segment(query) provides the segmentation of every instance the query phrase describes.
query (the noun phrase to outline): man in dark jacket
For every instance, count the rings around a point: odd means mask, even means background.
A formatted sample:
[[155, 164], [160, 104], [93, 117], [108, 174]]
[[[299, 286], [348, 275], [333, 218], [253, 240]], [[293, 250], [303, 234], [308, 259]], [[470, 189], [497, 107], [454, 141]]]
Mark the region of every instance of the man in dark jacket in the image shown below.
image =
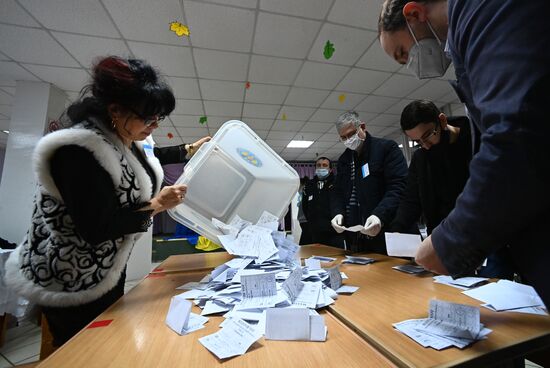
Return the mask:
[[346, 232], [346, 247], [353, 251], [369, 251], [386, 254], [385, 242], [382, 228], [392, 222], [401, 197], [406, 186], [407, 165], [403, 154], [394, 141], [372, 137], [366, 130], [366, 124], [360, 120], [358, 115], [354, 110], [341, 114], [336, 123], [336, 127], [341, 140], [347, 148], [338, 161], [336, 183], [336, 191], [333, 207], [337, 214], [331, 221], [335, 230], [340, 233], [344, 231], [343, 224], [348, 227], [358, 225], [364, 226], [358, 233]]
[[331, 161], [326, 157], [319, 157], [316, 161], [316, 174], [314, 178], [306, 183], [302, 197], [302, 208], [305, 216], [308, 222], [312, 242], [343, 248], [343, 236], [337, 233], [331, 226], [331, 221], [334, 212], [331, 208], [331, 204], [335, 201], [331, 199], [334, 195], [334, 176], [331, 169]]
[[469, 179], [454, 209], [423, 243], [417, 254], [417, 262], [436, 272], [460, 276], [478, 267], [487, 255], [509, 243], [516, 267], [525, 281], [533, 285], [545, 303], [550, 307], [550, 269], [548, 265], [550, 250], [547, 240], [550, 226], [550, 164], [547, 141], [550, 134], [548, 119], [550, 72], [550, 38], [547, 16], [550, 12], [550, 2], [546, 0], [457, 1], [427, 1], [385, 0], [379, 24], [381, 45], [386, 52], [402, 64], [408, 64], [419, 77], [437, 77], [446, 71], [444, 45], [453, 62], [457, 78], [457, 93], [467, 107], [471, 118], [481, 132], [480, 150], [471, 161]]

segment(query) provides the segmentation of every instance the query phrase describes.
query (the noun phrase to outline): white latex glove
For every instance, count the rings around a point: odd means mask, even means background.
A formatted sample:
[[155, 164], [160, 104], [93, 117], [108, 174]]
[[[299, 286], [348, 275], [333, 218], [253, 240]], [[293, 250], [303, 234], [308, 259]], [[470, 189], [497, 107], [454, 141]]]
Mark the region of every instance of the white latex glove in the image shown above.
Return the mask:
[[341, 233], [345, 231], [345, 230], [342, 226], [343, 220], [343, 216], [342, 214], [338, 214], [331, 220], [331, 224], [334, 229], [337, 233]]
[[368, 217], [363, 230], [361, 230], [361, 233], [373, 237], [377, 236], [381, 230], [382, 226], [381, 220], [376, 216], [372, 215]]

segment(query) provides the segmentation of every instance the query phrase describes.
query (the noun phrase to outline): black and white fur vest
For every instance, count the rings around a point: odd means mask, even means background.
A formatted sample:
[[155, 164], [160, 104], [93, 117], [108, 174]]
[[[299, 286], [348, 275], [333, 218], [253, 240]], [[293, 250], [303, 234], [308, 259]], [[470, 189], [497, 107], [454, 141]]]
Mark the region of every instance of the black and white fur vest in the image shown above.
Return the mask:
[[[43, 306], [75, 306], [96, 300], [116, 285], [126, 264], [134, 245], [141, 233], [127, 234], [119, 238], [92, 245], [84, 241], [77, 231], [51, 175], [50, 160], [57, 149], [65, 145], [78, 145], [90, 151], [98, 162], [110, 175], [121, 207], [135, 206], [147, 201], [157, 194], [163, 179], [163, 172], [160, 163], [156, 157], [149, 157], [142, 152], [144, 143], [153, 145], [152, 138], [148, 137], [147, 141], [135, 142], [156, 175], [156, 188], [152, 188], [152, 182], [148, 174], [135, 156], [114, 134], [106, 129], [100, 128], [101, 124], [85, 122], [69, 129], [64, 129], [48, 134], [39, 141], [33, 155], [33, 164], [37, 177], [38, 187], [35, 197], [31, 226], [23, 241], [12, 254], [6, 263], [6, 283], [16, 291], [29, 300]], [[145, 231], [150, 223], [143, 226]]]

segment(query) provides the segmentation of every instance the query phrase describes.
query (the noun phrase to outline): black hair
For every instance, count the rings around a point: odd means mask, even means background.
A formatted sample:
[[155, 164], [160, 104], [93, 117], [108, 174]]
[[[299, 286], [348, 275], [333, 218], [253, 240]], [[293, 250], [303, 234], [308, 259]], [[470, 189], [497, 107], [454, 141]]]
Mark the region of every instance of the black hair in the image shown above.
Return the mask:
[[[403, 14], [403, 9], [406, 4], [413, 0], [386, 0], [382, 5], [382, 9], [379, 17], [378, 24], [378, 28], [379, 36], [382, 31], [387, 32], [391, 32], [396, 31], [402, 29], [406, 26], [406, 20]], [[418, 2], [425, 3], [432, 3], [439, 2], [444, 0], [417, 0]]]
[[422, 123], [426, 123], [433, 122], [437, 124], [439, 121], [439, 116], [441, 112], [433, 102], [426, 100], [415, 100], [407, 105], [403, 110], [401, 116], [400, 124], [403, 131], [409, 130], [414, 128], [418, 125]]
[[329, 167], [331, 167], [332, 163], [332, 162], [328, 157], [322, 156], [320, 157], [318, 157], [315, 162], [317, 163], [320, 160], [327, 160], [329, 163]]
[[126, 59], [115, 56], [109, 56], [99, 60], [93, 67], [91, 82], [82, 89], [80, 99], [67, 108], [66, 114], [70, 121], [68, 125], [77, 124], [90, 117], [96, 117], [105, 124], [110, 124], [110, 120], [107, 107], [111, 104], [117, 104], [126, 109], [133, 112], [141, 118], [146, 118], [154, 116], [167, 116], [175, 109], [175, 98], [171, 89], [161, 78], [158, 72], [145, 61], [136, 59]]

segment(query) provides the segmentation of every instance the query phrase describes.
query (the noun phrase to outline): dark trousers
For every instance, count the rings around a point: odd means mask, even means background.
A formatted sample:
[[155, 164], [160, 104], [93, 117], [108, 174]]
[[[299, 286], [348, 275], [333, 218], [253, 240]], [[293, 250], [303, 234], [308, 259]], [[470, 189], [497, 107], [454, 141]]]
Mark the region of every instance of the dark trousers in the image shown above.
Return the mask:
[[331, 230], [325, 231], [316, 231], [312, 228], [311, 237], [312, 243], [318, 243], [334, 247], [344, 248], [344, 238], [342, 234], [337, 234], [334, 230], [330, 231]]
[[348, 232], [344, 232], [345, 236], [346, 244], [346, 249], [353, 253], [376, 253], [386, 255], [387, 253], [385, 242], [384, 232], [381, 231], [376, 237], [369, 237], [359, 232]]
[[46, 318], [53, 338], [53, 346], [58, 347], [66, 342], [121, 297], [124, 293], [124, 287], [126, 275], [124, 270], [116, 286], [98, 299], [85, 304], [67, 307], [42, 307], [42, 311]]

